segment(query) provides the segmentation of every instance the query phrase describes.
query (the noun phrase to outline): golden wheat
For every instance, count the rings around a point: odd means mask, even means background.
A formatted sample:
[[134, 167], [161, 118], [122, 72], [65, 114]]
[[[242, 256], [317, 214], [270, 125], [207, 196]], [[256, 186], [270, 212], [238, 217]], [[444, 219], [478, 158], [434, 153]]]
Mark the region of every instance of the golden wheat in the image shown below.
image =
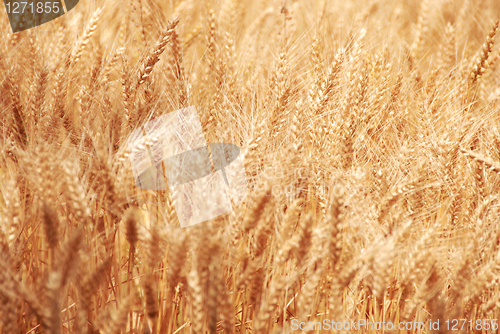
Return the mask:
[[[327, 321], [424, 324], [410, 329], [361, 327], [340, 332], [375, 333], [451, 333], [456, 319], [465, 319], [463, 333], [497, 333], [493, 319], [500, 318], [500, 138], [498, 131], [500, 112], [498, 25], [500, 2], [473, 0], [432, 2], [427, 0], [271, 1], [117, 0], [81, 1], [76, 8], [61, 17], [32, 29], [11, 35], [6, 15], [0, 14], [0, 216], [0, 333], [249, 333], [333, 332]], [[207, 142], [228, 142], [241, 147], [249, 190], [243, 202], [226, 214], [194, 226], [179, 228], [175, 192], [142, 190], [136, 186], [128, 156], [128, 136], [151, 119], [190, 105], [196, 106]], [[439, 319], [440, 329], [430, 328]]]

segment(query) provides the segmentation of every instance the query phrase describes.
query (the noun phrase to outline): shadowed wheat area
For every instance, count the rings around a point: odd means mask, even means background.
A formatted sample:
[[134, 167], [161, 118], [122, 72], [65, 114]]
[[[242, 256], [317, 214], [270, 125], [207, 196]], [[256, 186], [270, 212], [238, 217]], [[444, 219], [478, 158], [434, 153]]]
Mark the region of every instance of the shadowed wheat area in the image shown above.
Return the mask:
[[[500, 4], [497, 0], [406, 0], [296, 1], [82, 0], [73, 11], [38, 27], [12, 35], [3, 9], [0, 20], [0, 333], [326, 333], [338, 323], [356, 321], [358, 327], [334, 330], [345, 333], [497, 333], [500, 304], [500, 49], [497, 36]], [[135, 185], [126, 143], [131, 132], [149, 120], [187, 106], [196, 106], [207, 143], [225, 142], [240, 146], [244, 158], [248, 189], [244, 202], [220, 217], [181, 229], [171, 192], [142, 190]], [[393, 323], [393, 327], [359, 326], [362, 321]]]

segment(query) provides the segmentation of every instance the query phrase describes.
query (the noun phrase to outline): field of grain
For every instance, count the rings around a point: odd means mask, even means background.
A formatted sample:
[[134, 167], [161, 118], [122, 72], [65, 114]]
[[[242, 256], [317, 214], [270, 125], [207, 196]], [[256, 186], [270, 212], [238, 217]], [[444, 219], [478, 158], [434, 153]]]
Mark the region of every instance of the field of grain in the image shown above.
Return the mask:
[[[5, 11], [0, 11], [0, 333], [327, 333], [339, 323], [349, 323], [335, 333], [499, 333], [500, 301], [500, 43], [495, 43], [500, 17], [500, 2], [496, 0], [303, 0], [234, 0], [214, 1], [176, 0], [81, 0], [76, 8], [56, 20], [12, 35]], [[248, 192], [244, 202], [228, 213], [200, 224], [181, 229], [171, 192], [142, 190], [134, 184], [126, 138], [146, 121], [188, 106], [196, 107], [208, 143], [224, 142], [238, 145], [244, 157]], [[363, 321], [395, 325], [362, 325]]]

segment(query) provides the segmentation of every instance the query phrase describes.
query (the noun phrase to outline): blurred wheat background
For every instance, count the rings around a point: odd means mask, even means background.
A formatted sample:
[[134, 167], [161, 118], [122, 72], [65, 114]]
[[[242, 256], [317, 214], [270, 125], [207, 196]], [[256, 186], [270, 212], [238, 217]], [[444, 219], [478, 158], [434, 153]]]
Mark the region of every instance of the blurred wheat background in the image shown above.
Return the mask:
[[[320, 322], [326, 319], [425, 322], [426, 328], [401, 333], [431, 333], [428, 320], [441, 321], [440, 333], [448, 333], [443, 321], [454, 319], [498, 319], [500, 315], [500, 196], [500, 49], [496, 41], [500, 4], [497, 0], [393, 0], [307, 1], [81, 0], [76, 8], [60, 18], [30, 30], [12, 34], [4, 10], [0, 16], [0, 332], [13, 333], [290, 333], [292, 320]], [[198, 225], [180, 229], [170, 191], [145, 191], [135, 186], [128, 155], [127, 136], [148, 119], [191, 105], [196, 107], [208, 142], [227, 142], [240, 146], [244, 155], [249, 191], [244, 203], [225, 215]], [[497, 332], [469, 328], [461, 332], [490, 333]], [[372, 329], [357, 332], [382, 333]]]

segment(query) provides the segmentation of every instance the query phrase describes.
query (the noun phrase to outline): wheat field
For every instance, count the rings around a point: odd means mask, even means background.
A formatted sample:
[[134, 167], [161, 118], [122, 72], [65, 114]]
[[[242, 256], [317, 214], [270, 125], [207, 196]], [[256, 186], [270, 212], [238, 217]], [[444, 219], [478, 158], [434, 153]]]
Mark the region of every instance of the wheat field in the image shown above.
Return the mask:
[[[498, 333], [500, 310], [500, 49], [495, 41], [500, 19], [500, 3], [496, 0], [357, 0], [341, 1], [243, 0], [205, 1], [183, 0], [81, 0], [77, 7], [58, 19], [13, 35], [3, 9], [0, 19], [0, 333], [422, 333]], [[188, 106], [195, 106], [208, 143], [224, 142], [238, 145], [244, 158], [248, 192], [244, 202], [222, 216], [181, 229], [171, 191], [149, 191], [136, 187], [126, 143], [131, 132], [149, 120]], [[362, 322], [404, 324], [400, 327], [361, 326]], [[334, 327], [347, 322], [358, 327]]]

